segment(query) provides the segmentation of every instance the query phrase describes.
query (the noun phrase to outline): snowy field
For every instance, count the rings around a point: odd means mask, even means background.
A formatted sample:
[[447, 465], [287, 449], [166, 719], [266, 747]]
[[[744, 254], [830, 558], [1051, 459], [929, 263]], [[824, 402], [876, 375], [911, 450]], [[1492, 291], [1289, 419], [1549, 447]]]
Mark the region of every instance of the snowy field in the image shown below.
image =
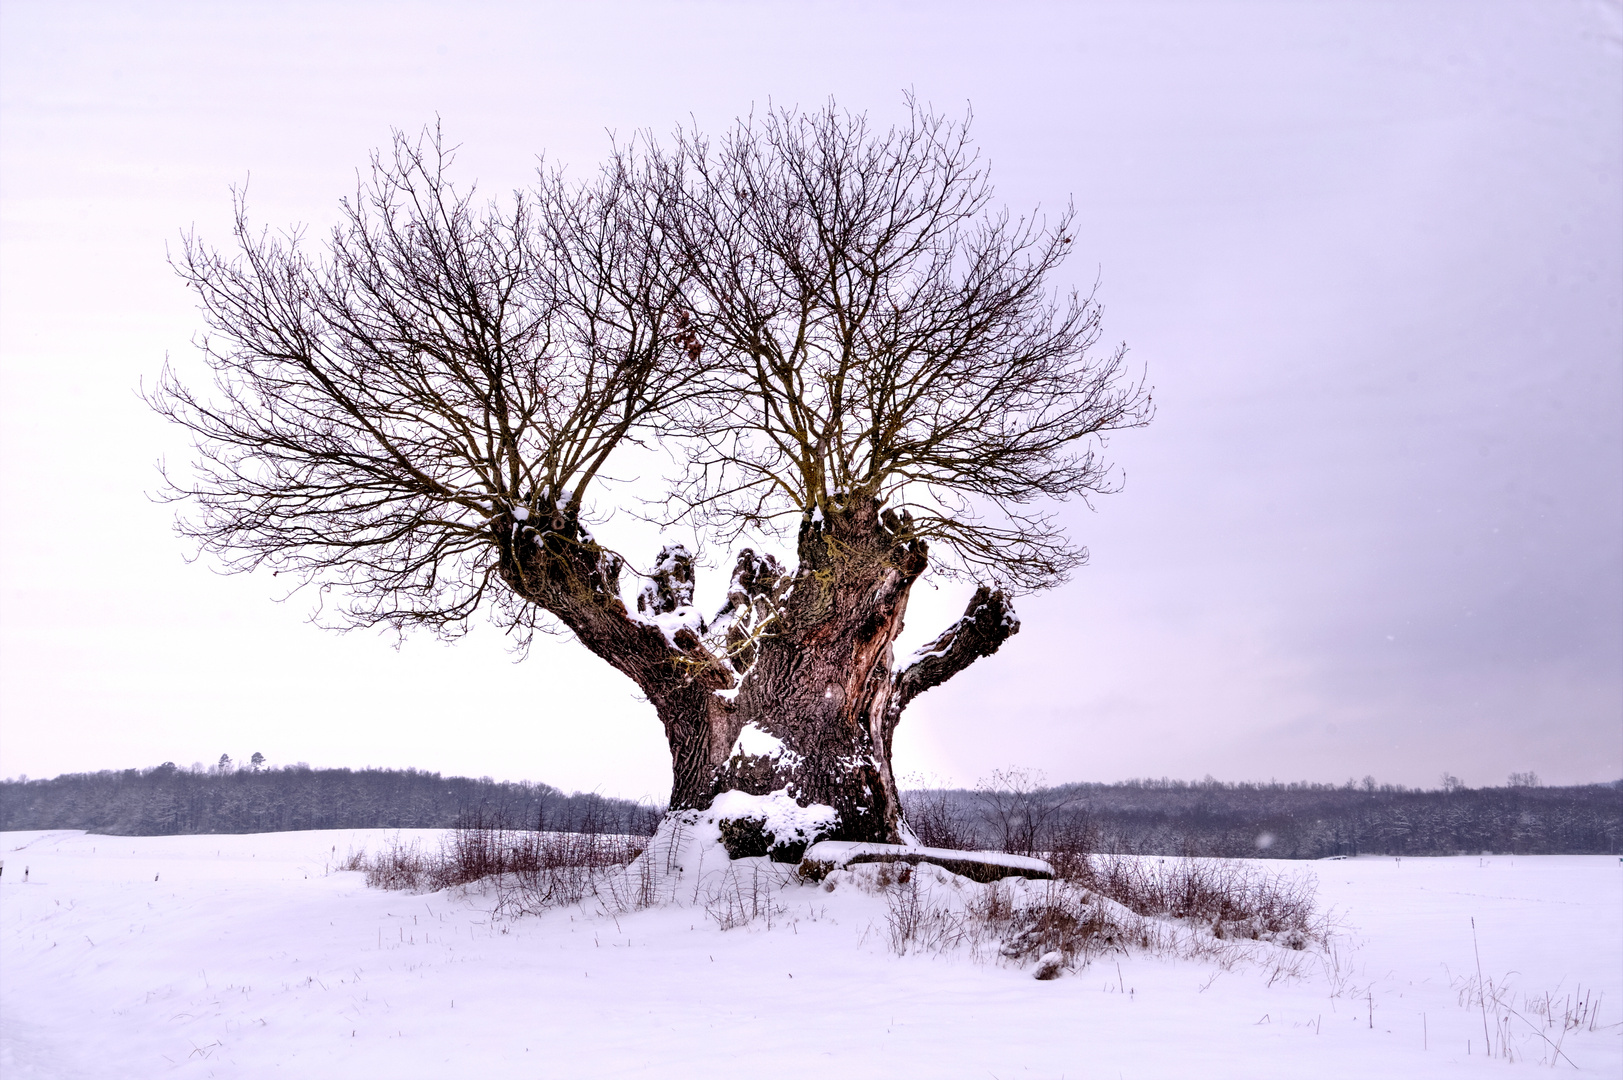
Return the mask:
[[[513, 920], [493, 918], [488, 893], [415, 895], [366, 889], [360, 874], [332, 869], [350, 850], [384, 848], [394, 832], [339, 831], [252, 835], [121, 838], [69, 832], [0, 834], [0, 1070], [8, 1080], [30, 1077], [785, 1077], [1409, 1077], [1497, 1075], [1535, 1071], [1617, 1078], [1623, 1070], [1623, 865], [1616, 857], [1477, 857], [1268, 864], [1271, 869], [1317, 876], [1320, 901], [1341, 919], [1333, 955], [1309, 954], [1298, 975], [1281, 977], [1263, 948], [1258, 961], [1232, 965], [1141, 954], [1110, 955], [1047, 983], [1022, 968], [962, 952], [896, 956], [887, 944], [885, 900], [854, 888], [784, 887], [773, 919], [725, 931], [700, 902], [610, 916], [576, 908]], [[1483, 975], [1509, 988], [1493, 1012], [1461, 1001], [1479, 959]], [[1586, 996], [1599, 1021], [1563, 1032], [1563, 1018]]]

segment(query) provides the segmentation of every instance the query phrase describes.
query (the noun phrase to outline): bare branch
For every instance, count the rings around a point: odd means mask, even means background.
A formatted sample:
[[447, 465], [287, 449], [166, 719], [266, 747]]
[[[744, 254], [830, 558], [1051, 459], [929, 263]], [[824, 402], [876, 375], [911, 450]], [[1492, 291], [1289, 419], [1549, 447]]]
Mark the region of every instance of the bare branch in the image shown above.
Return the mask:
[[915, 538], [936, 540], [950, 567], [1022, 590], [1052, 587], [1087, 556], [1069, 545], [1048, 514], [1023, 509], [1035, 500], [1082, 497], [1114, 490], [1100, 436], [1149, 422], [1150, 392], [1127, 369], [1124, 348], [1096, 356], [1101, 310], [1091, 295], [1055, 295], [1049, 282], [1070, 249], [1073, 212], [1069, 207], [1053, 225], [989, 211], [991, 187], [961, 125], [911, 104], [906, 125], [876, 134], [860, 114], [783, 110], [741, 122], [714, 148], [696, 132], [680, 132], [671, 152], [649, 147], [647, 156], [664, 184], [660, 223], [677, 253], [716, 405], [686, 418], [687, 472], [666, 501], [666, 521], [688, 521], [722, 532], [790, 527], [845, 495], [865, 494], [913, 515]]
[[917, 695], [942, 684], [980, 658], [994, 654], [1007, 639], [1019, 631], [1020, 624], [1005, 593], [981, 586], [974, 593], [962, 617], [931, 642], [919, 650], [905, 668], [895, 674], [891, 705], [893, 722]]

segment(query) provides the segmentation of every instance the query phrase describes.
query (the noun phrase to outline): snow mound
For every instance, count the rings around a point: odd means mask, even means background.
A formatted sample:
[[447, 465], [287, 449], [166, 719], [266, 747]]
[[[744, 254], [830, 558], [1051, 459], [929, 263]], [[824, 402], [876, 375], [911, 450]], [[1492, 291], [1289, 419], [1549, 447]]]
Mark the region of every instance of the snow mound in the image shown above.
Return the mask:
[[[814, 887], [770, 859], [729, 860], [706, 810], [663, 828], [649, 865], [663, 874], [666, 852], [692, 860], [677, 890], [646, 905], [568, 905], [536, 918], [493, 918], [489, 894], [473, 888], [412, 897], [364, 886], [361, 875], [338, 869], [343, 853], [405, 842], [436, 846], [447, 832], [370, 830], [116, 838], [64, 830], [0, 835], [8, 872], [0, 882], [0, 1076], [122, 1080], [127, 1077], [340, 1080], [377, 1076], [700, 1076], [717, 1080], [1002, 1076], [1112, 1075], [1241, 1080], [1306, 1077], [1623, 1076], [1616, 1000], [1623, 997], [1623, 879], [1616, 856], [1360, 859], [1317, 865], [1328, 904], [1354, 918], [1332, 954], [1306, 955], [1255, 941], [1219, 940], [1188, 925], [1147, 920], [1063, 883], [1009, 879], [983, 886], [928, 864], [855, 863]], [[1483, 1052], [1483, 1004], [1518, 1008], [1490, 1015], [1496, 1053]], [[1059, 979], [1033, 977], [1059, 951]], [[1497, 997], [1483, 1002], [1477, 955]]]
[[727, 819], [754, 818], [762, 820], [767, 831], [779, 839], [802, 838], [807, 840], [819, 833], [826, 834], [832, 831], [838, 821], [838, 814], [832, 807], [821, 804], [799, 805], [784, 788], [763, 796], [753, 796], [740, 791], [728, 791], [717, 795], [706, 813], [718, 820]]
[[802, 807], [782, 789], [760, 797], [733, 790], [716, 795], [710, 807], [668, 813], [640, 857], [608, 878], [600, 891], [616, 905], [637, 908], [661, 904], [702, 902], [729, 888], [737, 867], [758, 873], [769, 871], [778, 888], [799, 881], [792, 866], [770, 865], [799, 862], [804, 849], [832, 831], [839, 819], [833, 807], [817, 804]]
[[755, 796], [734, 790], [717, 795], [706, 813], [714, 820], [729, 854], [734, 858], [767, 855], [779, 862], [799, 862], [807, 849], [832, 832], [838, 823], [838, 813], [831, 807], [823, 804], [799, 805], [784, 788], [763, 796]]

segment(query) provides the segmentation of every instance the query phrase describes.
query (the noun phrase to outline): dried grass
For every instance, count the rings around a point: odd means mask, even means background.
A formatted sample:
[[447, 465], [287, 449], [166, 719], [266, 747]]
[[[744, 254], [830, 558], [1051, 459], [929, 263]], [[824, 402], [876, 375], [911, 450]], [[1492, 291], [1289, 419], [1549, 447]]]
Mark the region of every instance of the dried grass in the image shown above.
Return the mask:
[[1265, 940], [1297, 950], [1326, 944], [1331, 929], [1328, 920], [1315, 910], [1316, 880], [1308, 873], [1272, 873], [1242, 861], [1215, 859], [1174, 859], [1113, 855], [1072, 855], [1054, 860], [1064, 867], [1063, 878], [1112, 899], [1139, 915], [1174, 919], [1207, 926], [1218, 939]]
[[[478, 811], [464, 817], [435, 852], [425, 852], [418, 841], [403, 843], [398, 839], [375, 856], [352, 852], [339, 868], [365, 872], [368, 887], [424, 893], [486, 881], [494, 888], [499, 914], [522, 914], [583, 901], [611, 874], [633, 862], [647, 846], [647, 838], [603, 831], [590, 817], [579, 831], [564, 832], [511, 826], [502, 815]], [[636, 890], [621, 887], [627, 907], [636, 903]]]
[[741, 864], [732, 863], [724, 870], [718, 882], [714, 882], [699, 899], [708, 917], [724, 932], [760, 922], [768, 931], [787, 915], [787, 908], [777, 900], [783, 890], [793, 879], [789, 872], [749, 862]]
[[[1138, 952], [1202, 961], [1224, 972], [1242, 964], [1262, 967], [1270, 982], [1306, 977], [1322, 957], [1304, 953], [1311, 945], [1324, 950], [1337, 971], [1328, 918], [1315, 912], [1312, 876], [1268, 872], [1241, 861], [1094, 855], [1084, 850], [1095, 838], [1085, 826], [1068, 833], [1056, 830], [1048, 856], [1061, 877], [1052, 881], [1005, 880], [979, 886], [931, 864], [882, 863], [853, 866], [841, 873], [885, 901], [885, 932], [889, 949], [899, 956], [967, 950], [977, 961], [1029, 965], [1051, 977], [1063, 970], [1078, 970], [1106, 953]], [[398, 840], [375, 856], [351, 853], [341, 868], [365, 871], [369, 886], [422, 892], [482, 883], [496, 895], [496, 914], [512, 917], [595, 898], [608, 912], [624, 912], [678, 899], [664, 893], [677, 887], [676, 858], [684, 842], [685, 822], [674, 819], [653, 838], [625, 836], [592, 827], [574, 833], [510, 827], [499, 815], [473, 814], [446, 837], [436, 853]], [[722, 930], [792, 921], [783, 903], [782, 890], [798, 882], [791, 869], [753, 859], [728, 865], [719, 877], [703, 875], [704, 887], [689, 897]], [[1565, 1014], [1592, 1018], [1593, 1008], [1583, 999]], [[1552, 998], [1537, 1005], [1548, 1013], [1563, 1008]]]
[[1203, 962], [1225, 972], [1241, 965], [1261, 968], [1270, 983], [1303, 979], [1317, 970], [1317, 954], [1305, 951], [1308, 945], [1326, 945], [1330, 922], [1312, 911], [1312, 882], [1262, 874], [1244, 866], [1206, 865], [1168, 870], [1160, 863], [1132, 869], [1101, 863], [1100, 882], [1117, 890], [1117, 897], [1073, 879], [1033, 882], [1008, 879], [982, 886], [956, 881], [934, 865], [856, 865], [843, 872], [864, 889], [882, 895], [886, 901], [885, 926], [890, 951], [898, 955], [937, 953], [966, 948], [977, 960], [1033, 966], [1034, 973], [1050, 979], [1061, 970], [1079, 970], [1104, 954], [1138, 952]]
[[1623, 1025], [1600, 1022], [1600, 1007], [1604, 996], [1579, 986], [1572, 992], [1549, 991], [1525, 996], [1515, 991], [1510, 976], [1485, 976], [1479, 973], [1451, 980], [1461, 1006], [1482, 1016], [1486, 1056], [1511, 1063], [1527, 1059], [1529, 1046], [1539, 1055], [1539, 1063], [1553, 1066], [1563, 1061], [1578, 1068], [1563, 1048], [1567, 1036], [1574, 1032], [1594, 1032]]

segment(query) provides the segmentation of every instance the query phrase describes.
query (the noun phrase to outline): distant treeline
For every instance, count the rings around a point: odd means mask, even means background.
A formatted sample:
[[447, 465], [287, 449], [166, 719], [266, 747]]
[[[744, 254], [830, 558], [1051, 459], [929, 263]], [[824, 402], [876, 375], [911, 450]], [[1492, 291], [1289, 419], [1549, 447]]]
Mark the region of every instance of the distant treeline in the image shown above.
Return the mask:
[[1623, 840], [1623, 782], [1570, 787], [1516, 786], [1469, 789], [1453, 781], [1446, 790], [1418, 790], [1366, 782], [1344, 785], [1147, 781], [1038, 788], [1021, 782], [1017, 773], [1014, 782], [975, 790], [914, 791], [903, 794], [909, 817], [926, 841], [958, 841], [954, 846], [1052, 850], [1055, 843], [1089, 850], [1139, 854], [1310, 859], [1339, 855], [1618, 854]]
[[509, 823], [567, 831], [589, 830], [649, 834], [662, 816], [664, 809], [594, 794], [566, 794], [546, 784], [451, 777], [409, 769], [317, 769], [302, 765], [273, 768], [183, 768], [168, 763], [152, 768], [63, 775], [49, 780], [0, 780], [0, 830], [80, 829], [112, 835], [152, 835], [259, 832], [343, 828], [449, 828], [466, 815], [499, 816]]
[[[1023, 773], [1002, 773], [980, 789], [915, 790], [903, 793], [908, 820], [927, 844], [1035, 852], [1064, 847], [1125, 853], [1225, 857], [1319, 858], [1336, 855], [1587, 854], [1623, 852], [1623, 782], [1573, 787], [1515, 786], [1469, 789], [1453, 781], [1446, 790], [1418, 790], [1389, 785], [1260, 784], [1153, 780], [1038, 787]], [[664, 808], [591, 794], [566, 794], [546, 784], [449, 777], [419, 770], [208, 767], [165, 764], [153, 768], [64, 775], [50, 780], [0, 780], [0, 830], [73, 829], [120, 835], [253, 832], [337, 828], [449, 828], [473, 818], [560, 830], [651, 834]]]

